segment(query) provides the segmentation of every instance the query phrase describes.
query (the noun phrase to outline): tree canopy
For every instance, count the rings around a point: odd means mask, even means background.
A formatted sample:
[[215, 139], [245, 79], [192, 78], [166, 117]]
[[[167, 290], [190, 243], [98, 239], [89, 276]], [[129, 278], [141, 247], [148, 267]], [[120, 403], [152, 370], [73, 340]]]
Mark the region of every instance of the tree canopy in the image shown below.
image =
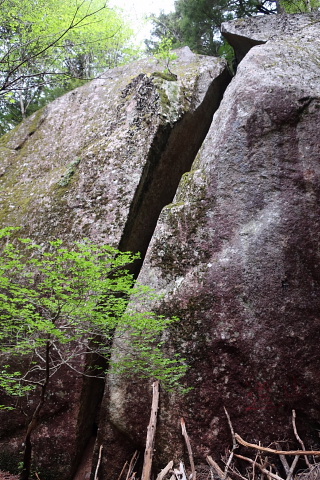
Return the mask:
[[[26, 238], [16, 238], [10, 242], [11, 227], [0, 230], [0, 239], [5, 240], [0, 257], [0, 347], [0, 389], [10, 397], [21, 396], [34, 389], [35, 407], [26, 429], [22, 474], [21, 479], [27, 480], [31, 470], [32, 434], [40, 421], [43, 406], [48, 400], [52, 377], [63, 367], [72, 369], [76, 375], [106, 375], [104, 371], [96, 372], [89, 360], [92, 353], [106, 359], [109, 371], [119, 374], [133, 373], [139, 376], [158, 379], [169, 388], [178, 387], [180, 378], [186, 373], [186, 364], [176, 355], [171, 359], [163, 353], [163, 333], [178, 319], [164, 317], [142, 307], [154, 294], [146, 287], [135, 284], [127, 268], [138, 257], [128, 252], [120, 252], [107, 245], [96, 245], [86, 239], [67, 248], [60, 240], [38, 245]], [[115, 331], [118, 349], [115, 357], [111, 358], [110, 353]], [[138, 308], [128, 306], [128, 299], [140, 303]], [[1, 406], [10, 409], [10, 404]]]
[[237, 18], [261, 14], [273, 14], [285, 12], [292, 13], [297, 13], [315, 10], [319, 8], [319, 0], [175, 0], [175, 11], [167, 14], [163, 13], [153, 17], [153, 25], [152, 38], [146, 41], [149, 51], [157, 50], [160, 43], [163, 38], [170, 38], [174, 48], [187, 45], [196, 53], [216, 56], [224, 52], [221, 48], [223, 44], [220, 34], [220, 26], [222, 22]]
[[56, 96], [97, 75], [107, 68], [113, 67], [125, 60], [130, 52], [130, 39], [133, 33], [131, 29], [117, 12], [109, 7], [105, 0], [0, 0], [0, 104], [3, 132], [7, 129], [6, 124], [11, 127], [40, 105], [47, 94], [51, 100], [54, 90]]
[[[15, 356], [33, 355], [36, 367], [27, 366], [25, 371], [13, 372], [10, 366], [0, 371], [0, 387], [12, 395], [24, 394], [25, 387], [28, 391], [33, 384], [33, 373], [42, 371], [45, 377], [44, 356], [36, 353], [46, 348], [49, 341], [51, 359], [50, 370], [53, 375], [63, 364], [75, 368], [79, 363], [79, 356], [92, 351], [103, 356], [109, 356], [110, 340], [117, 328], [117, 336], [129, 335], [135, 348], [127, 354], [121, 354], [114, 367], [117, 372], [124, 372], [128, 369], [144, 376], [154, 376], [168, 384], [175, 382], [185, 368], [182, 364], [181, 369], [175, 360], [167, 361], [161, 351], [162, 343], [160, 338], [162, 334], [177, 318], [169, 319], [146, 310], [128, 307], [128, 299], [139, 301], [140, 306], [154, 296], [148, 287], [134, 283], [132, 275], [128, 271], [128, 267], [139, 256], [126, 252], [120, 252], [107, 245], [96, 245], [86, 239], [69, 247], [63, 245], [62, 240], [52, 241], [45, 245], [37, 245], [29, 239], [21, 238], [10, 241], [11, 228], [0, 229], [0, 238], [6, 239], [0, 258], [0, 315], [1, 325], [0, 336], [1, 350], [0, 359]], [[174, 365], [177, 376], [173, 374], [170, 365]]]

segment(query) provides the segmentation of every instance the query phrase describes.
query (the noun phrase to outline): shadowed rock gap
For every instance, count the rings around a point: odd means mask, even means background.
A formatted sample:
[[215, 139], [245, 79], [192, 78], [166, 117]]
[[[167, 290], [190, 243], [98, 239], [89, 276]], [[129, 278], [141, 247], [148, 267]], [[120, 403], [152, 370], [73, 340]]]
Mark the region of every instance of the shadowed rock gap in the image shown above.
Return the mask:
[[[209, 130], [213, 116], [220, 104], [225, 90], [232, 79], [231, 75], [226, 68], [220, 75], [213, 80], [202, 102], [195, 111], [186, 113], [181, 120], [172, 126], [168, 124], [159, 126], [151, 145], [147, 161], [133, 199], [125, 228], [119, 246], [120, 250], [125, 251], [140, 252], [141, 258], [133, 265], [132, 272], [137, 279], [148, 247], [162, 209], [173, 200], [180, 181], [183, 174], [190, 170], [200, 148]], [[78, 455], [74, 462], [73, 472], [83, 471], [82, 459], [87, 445], [92, 445], [93, 426], [99, 423], [99, 412], [103, 395], [103, 383], [102, 379], [86, 378], [85, 383], [84, 393], [81, 403], [81, 412], [78, 433]], [[86, 455], [83, 462], [88, 462], [88, 456]], [[78, 478], [76, 473], [74, 479]]]
[[134, 267], [133, 274], [137, 277], [141, 268], [142, 263], [162, 209], [167, 205], [172, 202], [180, 181], [183, 174], [190, 170], [198, 152], [208, 132], [214, 114], [218, 108], [225, 90], [231, 80], [231, 74], [225, 69], [211, 84], [202, 102], [194, 112], [188, 112], [172, 128], [169, 124], [160, 126], [152, 142], [147, 162], [130, 208], [128, 219], [119, 246], [120, 250], [125, 251], [140, 252], [141, 258]]

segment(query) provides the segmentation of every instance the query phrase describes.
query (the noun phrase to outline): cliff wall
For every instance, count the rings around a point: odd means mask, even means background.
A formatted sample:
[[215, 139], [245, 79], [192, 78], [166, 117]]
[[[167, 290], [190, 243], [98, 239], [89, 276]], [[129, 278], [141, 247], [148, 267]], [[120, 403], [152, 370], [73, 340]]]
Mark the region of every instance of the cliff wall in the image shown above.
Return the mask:
[[[87, 236], [95, 240], [146, 254], [138, 279], [163, 295], [161, 304], [150, 305], [160, 313], [181, 317], [168, 339], [167, 347], [184, 355], [190, 367], [184, 384], [194, 389], [186, 395], [162, 392], [156, 452], [157, 465], [185, 456], [178, 420], [185, 417], [197, 464], [204, 463], [206, 454], [218, 457], [231, 442], [223, 407], [230, 412], [236, 431], [250, 441], [267, 443], [276, 439], [293, 439], [290, 422], [292, 408], [297, 410], [300, 430], [311, 447], [317, 447], [319, 423], [320, 259], [320, 140], [320, 66], [319, 15], [263, 18], [263, 23], [272, 22], [269, 31], [257, 36], [261, 18], [224, 25], [223, 29], [242, 60], [232, 81], [223, 62], [213, 58], [199, 57], [184, 48], [172, 68], [178, 81], [168, 81], [153, 73], [162, 67], [145, 61], [108, 72], [104, 77], [63, 97], [29, 119], [1, 140], [1, 225], [22, 225], [26, 233], [38, 240], [55, 237], [72, 240]], [[143, 450], [151, 400], [151, 383], [132, 378], [128, 380], [108, 376], [103, 398], [90, 397], [91, 388], [77, 380], [78, 397], [65, 406], [71, 426], [67, 435], [69, 458], [59, 462], [60, 474], [67, 479], [74, 472], [95, 425], [98, 429], [94, 452], [104, 447], [101, 476], [114, 478], [135, 449]], [[56, 449], [66, 449], [54, 424], [59, 416], [58, 407], [47, 430], [39, 429], [35, 458], [38, 463], [50, 466], [49, 450], [41, 450], [41, 442], [55, 439]], [[19, 432], [17, 425], [11, 435], [6, 431], [0, 442], [9, 451], [17, 447]]]

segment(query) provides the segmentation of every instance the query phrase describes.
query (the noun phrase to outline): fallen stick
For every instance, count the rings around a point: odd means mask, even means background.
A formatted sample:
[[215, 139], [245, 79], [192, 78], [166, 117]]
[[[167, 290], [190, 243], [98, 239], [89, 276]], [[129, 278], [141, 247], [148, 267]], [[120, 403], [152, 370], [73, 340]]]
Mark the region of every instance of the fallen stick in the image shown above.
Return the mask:
[[258, 445], [249, 443], [242, 439], [239, 435], [235, 433], [235, 437], [236, 439], [241, 445], [261, 451], [279, 455], [320, 455], [320, 451], [310, 451], [300, 450], [284, 451], [272, 449], [267, 447], [263, 447]]
[[123, 474], [128, 464], [127, 460], [124, 465], [119, 475], [117, 480], [121, 480]]
[[292, 480], [293, 478], [293, 473], [297, 463], [300, 457], [299, 456], [298, 454], [294, 459], [291, 465], [290, 469], [286, 478], [286, 480]]
[[256, 466], [264, 473], [275, 480], [284, 480], [283, 478], [269, 471], [263, 467], [257, 462], [249, 458], [238, 454], [233, 454], [238, 458], [244, 460]]
[[135, 452], [132, 457], [129, 465], [127, 474], [126, 479], [127, 480], [129, 480], [130, 479], [133, 472], [133, 470], [136, 464], [139, 455], [137, 450]]
[[209, 465], [213, 467], [216, 473], [221, 479], [230, 480], [231, 480], [231, 478], [227, 476], [225, 476], [225, 473], [219, 466], [212, 458], [211, 456], [207, 456], [206, 458]]
[[232, 437], [233, 447], [228, 459], [226, 463], [224, 473], [223, 480], [227, 477], [228, 470], [230, 467], [233, 457], [234, 450], [237, 449], [238, 446], [235, 438], [235, 434], [233, 426], [229, 415], [228, 412], [224, 406], [224, 410], [227, 417], [228, 422]]
[[153, 395], [150, 419], [147, 431], [146, 447], [145, 451], [143, 468], [142, 473], [141, 480], [150, 480], [153, 455], [155, 436], [156, 430], [157, 416], [159, 405], [159, 382], [155, 381], [152, 386], [153, 388]]
[[[290, 467], [288, 462], [286, 456], [279, 454], [280, 460], [287, 476], [288, 476], [290, 471]], [[276, 448], [279, 449], [280, 449], [280, 445], [277, 443], [275, 443]]]
[[188, 434], [187, 433], [184, 419], [182, 417], [181, 419], [181, 424], [182, 434], [185, 440], [188, 452], [189, 458], [192, 474], [192, 480], [196, 480], [196, 472], [194, 463], [192, 450]]
[[[298, 441], [304, 450], [305, 450], [305, 448], [304, 444], [297, 431], [295, 419], [296, 419], [296, 414], [295, 410], [292, 410], [292, 423], [295, 436]], [[309, 468], [311, 467], [311, 463], [309, 461], [307, 456], [305, 454], [305, 459], [306, 463]]]
[[232, 437], [233, 443], [233, 450], [235, 450], [238, 446], [235, 438], [235, 434], [231, 420], [229, 415], [228, 412], [224, 406], [224, 410], [227, 417], [228, 422]]
[[167, 465], [167, 466], [162, 469], [158, 475], [156, 479], [157, 480], [162, 480], [168, 472], [172, 469], [173, 465], [173, 461], [170, 461]]
[[102, 455], [103, 445], [100, 445], [99, 451], [99, 455], [97, 463], [96, 470], [95, 468], [94, 480], [97, 480], [98, 478], [98, 471], [100, 466]]

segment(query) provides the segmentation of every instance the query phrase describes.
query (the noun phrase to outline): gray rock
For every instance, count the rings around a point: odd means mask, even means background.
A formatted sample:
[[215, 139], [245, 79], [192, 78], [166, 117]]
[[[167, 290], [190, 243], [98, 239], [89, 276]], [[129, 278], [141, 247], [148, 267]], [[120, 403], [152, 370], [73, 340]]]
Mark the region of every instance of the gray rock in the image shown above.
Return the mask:
[[[299, 412], [301, 436], [310, 444], [316, 444], [320, 409], [319, 390], [320, 386], [319, 327], [320, 295], [320, 145], [319, 136], [320, 114], [320, 43], [313, 27], [306, 27], [296, 35], [272, 40], [251, 50], [240, 65], [236, 76], [229, 86], [200, 152], [190, 171], [183, 176], [173, 202], [162, 211], [138, 280], [151, 286], [164, 296], [161, 305], [153, 306], [163, 314], [180, 316], [180, 323], [171, 333], [167, 348], [177, 351], [187, 358], [190, 368], [184, 384], [194, 388], [186, 397], [163, 394], [156, 448], [157, 459], [163, 465], [172, 458], [179, 458], [183, 453], [182, 439], [179, 431], [179, 417], [185, 417], [196, 461], [202, 463], [208, 454], [219, 457], [231, 440], [223, 408], [227, 408], [236, 431], [249, 441], [267, 443], [279, 438], [294, 439], [290, 419], [293, 407]], [[150, 393], [143, 384], [123, 382], [110, 378], [108, 396], [116, 401], [109, 411], [111, 423], [141, 444], [143, 435], [143, 412], [150, 408]]]
[[[179, 59], [170, 67], [178, 81], [167, 80], [161, 64], [148, 60], [107, 72], [104, 77], [68, 94], [34, 115], [0, 141], [0, 225], [23, 225], [23, 231], [39, 242], [58, 237], [70, 242], [86, 235], [97, 242], [106, 242], [124, 249], [146, 251], [152, 238], [139, 280], [150, 285], [165, 296], [151, 308], [166, 315], [178, 315], [181, 320], [168, 337], [168, 351], [177, 351], [186, 357], [190, 367], [185, 383], [194, 389], [187, 395], [161, 393], [161, 408], [156, 444], [156, 460], [159, 465], [185, 455], [178, 421], [184, 416], [197, 463], [202, 463], [208, 453], [218, 457], [231, 442], [223, 406], [228, 408], [236, 431], [250, 441], [267, 443], [282, 438], [294, 439], [290, 424], [291, 408], [297, 409], [300, 435], [312, 446], [316, 445], [320, 408], [319, 398], [320, 224], [320, 144], [319, 139], [320, 109], [318, 16], [311, 22], [302, 15], [297, 33], [285, 30], [271, 39], [260, 24], [285, 20], [250, 18], [251, 34], [242, 23], [240, 38], [260, 43], [246, 55], [209, 127], [230, 77], [221, 61], [193, 55], [187, 47], [179, 51]], [[143, 451], [151, 401], [149, 382], [109, 377], [101, 407], [102, 384], [88, 381], [84, 386], [73, 375], [62, 372], [53, 405], [44, 412], [45, 422], [38, 430], [33, 457], [44, 470], [64, 479], [72, 474], [80, 460], [93, 429], [99, 423], [96, 451], [105, 446], [99, 476], [116, 478], [124, 462], [135, 449]], [[22, 442], [21, 426], [31, 407], [25, 403], [11, 415], [1, 412], [1, 459], [17, 451]]]
[[311, 27], [317, 39], [320, 26], [320, 12], [313, 12], [315, 13], [297, 14], [264, 15], [242, 19], [238, 19], [231, 21], [222, 23], [221, 28], [221, 32], [231, 46], [234, 48], [237, 62], [240, 62], [252, 47], [265, 43], [269, 40], [283, 37], [288, 35], [294, 37], [298, 34], [303, 36], [306, 29], [310, 31]]
[[[214, 58], [195, 55], [186, 47], [177, 52], [178, 57], [170, 68], [177, 77], [177, 81], [167, 81], [162, 71], [164, 66], [155, 59], [147, 59], [106, 72], [102, 77], [65, 95], [32, 116], [0, 140], [0, 225], [22, 226], [22, 233], [41, 243], [53, 238], [61, 238], [68, 243], [87, 236], [97, 243], [104, 242], [125, 250], [145, 252], [162, 207], [172, 200], [182, 174], [189, 169], [208, 130], [214, 113], [219, 104], [230, 77], [224, 62]], [[87, 381], [81, 394], [81, 380], [72, 373], [63, 372], [58, 382], [60, 386], [52, 407], [45, 412], [49, 419], [38, 431], [35, 443], [34, 458], [44, 471], [54, 472], [57, 478], [67, 478], [80, 460], [85, 445], [91, 435], [102, 393], [100, 381]], [[0, 434], [0, 444], [10, 458], [24, 434], [19, 430], [27, 418], [23, 414], [9, 417], [1, 411], [2, 432], [6, 432], [5, 441]], [[29, 413], [31, 407], [24, 406]]]

